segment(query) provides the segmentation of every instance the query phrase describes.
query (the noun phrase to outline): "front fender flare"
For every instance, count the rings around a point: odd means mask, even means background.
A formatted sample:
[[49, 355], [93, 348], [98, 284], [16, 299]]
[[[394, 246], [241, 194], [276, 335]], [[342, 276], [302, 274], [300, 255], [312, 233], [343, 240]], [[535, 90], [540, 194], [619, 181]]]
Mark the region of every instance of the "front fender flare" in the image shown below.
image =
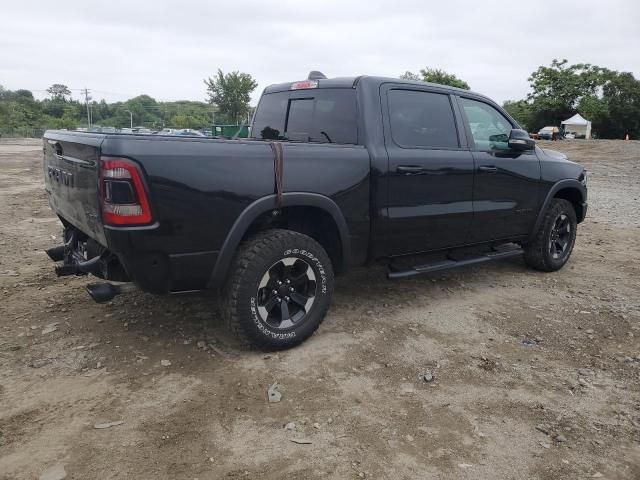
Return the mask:
[[587, 196], [587, 191], [585, 186], [579, 181], [575, 179], [565, 179], [557, 182], [550, 188], [540, 209], [533, 229], [529, 237], [529, 241], [533, 239], [543, 220], [546, 211], [551, 201], [558, 191], [568, 188], [575, 189], [580, 192], [583, 203], [586, 202]]
[[[209, 288], [218, 288], [224, 284], [234, 255], [244, 235], [255, 220], [261, 215], [272, 210], [277, 209], [276, 196], [272, 194], [256, 200], [243, 210], [232, 226], [221, 248], [208, 285]], [[346, 221], [338, 205], [330, 198], [320, 194], [300, 192], [283, 193], [282, 207], [297, 206], [308, 206], [320, 208], [331, 215], [338, 229], [342, 246], [342, 266], [345, 271], [350, 264], [351, 254], [349, 231]]]

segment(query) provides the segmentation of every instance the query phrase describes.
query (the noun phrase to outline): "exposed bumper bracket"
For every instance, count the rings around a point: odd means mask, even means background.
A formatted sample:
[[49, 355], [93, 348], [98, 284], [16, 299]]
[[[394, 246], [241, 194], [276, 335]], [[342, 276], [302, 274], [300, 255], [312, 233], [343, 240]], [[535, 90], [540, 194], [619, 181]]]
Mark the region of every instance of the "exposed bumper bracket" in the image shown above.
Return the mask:
[[106, 282], [99, 282], [97, 283], [93, 283], [86, 285], [86, 290], [94, 301], [98, 303], [102, 303], [110, 301], [116, 296], [120, 294], [130, 292], [137, 289], [137, 288], [134, 284], [130, 283], [115, 284]]
[[76, 261], [73, 263], [65, 263], [56, 265], [55, 270], [57, 276], [80, 275], [91, 273], [98, 273], [102, 268], [102, 256], [97, 256], [85, 261]]
[[45, 252], [49, 257], [52, 261], [59, 262], [64, 260], [65, 250], [65, 245], [61, 245], [45, 250]]

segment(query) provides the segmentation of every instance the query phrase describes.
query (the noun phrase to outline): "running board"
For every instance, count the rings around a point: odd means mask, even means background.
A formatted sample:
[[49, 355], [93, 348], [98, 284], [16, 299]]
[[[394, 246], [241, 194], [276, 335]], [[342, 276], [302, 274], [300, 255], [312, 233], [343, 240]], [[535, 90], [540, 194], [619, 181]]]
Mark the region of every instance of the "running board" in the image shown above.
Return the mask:
[[427, 273], [454, 268], [481, 263], [503, 259], [518, 256], [523, 254], [523, 250], [520, 248], [504, 251], [497, 251], [488, 253], [480, 256], [462, 260], [452, 260], [448, 259], [424, 265], [416, 266], [404, 271], [392, 271], [388, 272], [388, 279], [397, 279], [404, 278], [420, 274]]

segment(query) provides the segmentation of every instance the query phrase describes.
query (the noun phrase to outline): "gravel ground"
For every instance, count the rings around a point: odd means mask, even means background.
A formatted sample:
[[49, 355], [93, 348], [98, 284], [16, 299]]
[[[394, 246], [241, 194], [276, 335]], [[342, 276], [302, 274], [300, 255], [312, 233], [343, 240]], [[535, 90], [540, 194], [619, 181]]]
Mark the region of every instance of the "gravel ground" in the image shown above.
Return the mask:
[[[551, 275], [530, 271], [520, 259], [388, 282], [382, 268], [356, 270], [339, 279], [334, 305], [317, 333], [299, 348], [274, 354], [245, 351], [234, 342], [220, 322], [215, 300], [205, 295], [161, 297], [136, 292], [99, 306], [82, 290], [87, 278], [56, 278], [43, 250], [60, 242], [61, 226], [48, 207], [42, 184], [41, 142], [2, 140], [0, 152], [0, 479], [63, 478], [84, 479], [352, 478], [427, 479], [639, 479], [640, 470], [640, 142], [584, 141], [541, 142], [582, 162], [590, 171], [590, 214], [579, 230], [575, 252], [564, 270]], [[282, 401], [269, 404], [266, 390], [276, 382]]]

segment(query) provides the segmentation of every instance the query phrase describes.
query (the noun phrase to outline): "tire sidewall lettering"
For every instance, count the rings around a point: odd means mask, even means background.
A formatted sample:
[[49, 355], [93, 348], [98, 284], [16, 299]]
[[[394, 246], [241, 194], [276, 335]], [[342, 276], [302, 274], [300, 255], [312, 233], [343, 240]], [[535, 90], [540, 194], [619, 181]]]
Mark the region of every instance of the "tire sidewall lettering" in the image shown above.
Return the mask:
[[[305, 249], [294, 248], [283, 251], [283, 257], [297, 256], [309, 262], [320, 277], [320, 291], [323, 295], [327, 295], [327, 278], [325, 268], [322, 262], [311, 252]], [[272, 330], [262, 321], [258, 312], [258, 304], [256, 296], [250, 296], [250, 315], [253, 322], [260, 332], [264, 335], [277, 340], [285, 340], [293, 338], [297, 335], [296, 331], [280, 332]]]
[[292, 331], [284, 333], [275, 332], [266, 327], [259, 317], [257, 309], [257, 301], [256, 297], [250, 297], [250, 310], [252, 319], [254, 323], [261, 332], [265, 335], [275, 339], [285, 340], [296, 336], [296, 332]]

